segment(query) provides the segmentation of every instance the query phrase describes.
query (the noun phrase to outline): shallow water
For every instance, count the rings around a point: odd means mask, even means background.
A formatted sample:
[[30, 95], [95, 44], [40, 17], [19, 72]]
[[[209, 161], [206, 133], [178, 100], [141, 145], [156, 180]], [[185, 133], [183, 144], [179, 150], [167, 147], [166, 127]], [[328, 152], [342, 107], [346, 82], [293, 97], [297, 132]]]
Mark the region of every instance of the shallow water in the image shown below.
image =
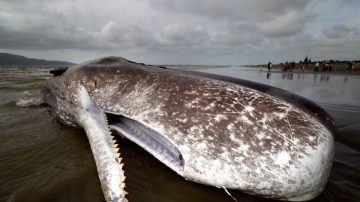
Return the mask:
[[[42, 83], [50, 76], [47, 68], [0, 68], [0, 201], [104, 201], [93, 158], [85, 135], [82, 130], [65, 126], [57, 122], [53, 116], [49, 115], [45, 107], [41, 105], [40, 90]], [[324, 192], [312, 201], [358, 201], [360, 197], [360, 130], [360, 90], [360, 77], [351, 75], [299, 74], [266, 73], [247, 68], [232, 67], [228, 68], [201, 69], [201, 71], [248, 79], [279, 87], [293, 92], [308, 98], [316, 102], [332, 115], [337, 123], [336, 146], [335, 160], [329, 181]], [[125, 165], [127, 191], [129, 192], [128, 200], [135, 201], [234, 201], [224, 190], [197, 184], [184, 180], [136, 145], [122, 138], [120, 145]], [[233, 190], [229, 190], [238, 201], [275, 201], [249, 195]]]

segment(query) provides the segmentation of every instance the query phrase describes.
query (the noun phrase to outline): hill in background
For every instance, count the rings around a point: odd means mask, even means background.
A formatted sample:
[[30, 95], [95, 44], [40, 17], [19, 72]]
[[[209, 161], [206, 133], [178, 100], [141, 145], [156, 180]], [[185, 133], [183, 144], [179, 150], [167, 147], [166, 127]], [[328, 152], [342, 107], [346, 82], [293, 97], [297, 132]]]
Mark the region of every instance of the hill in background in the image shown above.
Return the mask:
[[0, 66], [11, 65], [11, 66], [20, 65], [53, 65], [58, 66], [65, 65], [69, 65], [74, 64], [69, 62], [63, 61], [52, 61], [40, 59], [28, 58], [23, 56], [10, 54], [8, 53], [0, 53]]

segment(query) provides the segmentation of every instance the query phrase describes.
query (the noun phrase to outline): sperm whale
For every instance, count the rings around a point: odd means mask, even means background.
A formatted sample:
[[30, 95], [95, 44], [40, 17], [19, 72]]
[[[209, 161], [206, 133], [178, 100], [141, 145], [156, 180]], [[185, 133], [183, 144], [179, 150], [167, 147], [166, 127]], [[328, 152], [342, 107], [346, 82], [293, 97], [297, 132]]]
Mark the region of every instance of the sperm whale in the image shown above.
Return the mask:
[[107, 57], [72, 66], [57, 73], [44, 84], [42, 92], [43, 99], [53, 114], [65, 124], [84, 128], [93, 153], [105, 199], [109, 201], [126, 201], [125, 176], [118, 146], [112, 137], [110, 130], [134, 142], [175, 172], [186, 179], [199, 183], [223, 188], [236, 189], [248, 193], [281, 200], [300, 201], [310, 200], [320, 194], [324, 188], [332, 165], [334, 149], [333, 130], [333, 121], [320, 107], [308, 100], [284, 91], [256, 83], [200, 73], [182, 71], [137, 63], [118, 57]]

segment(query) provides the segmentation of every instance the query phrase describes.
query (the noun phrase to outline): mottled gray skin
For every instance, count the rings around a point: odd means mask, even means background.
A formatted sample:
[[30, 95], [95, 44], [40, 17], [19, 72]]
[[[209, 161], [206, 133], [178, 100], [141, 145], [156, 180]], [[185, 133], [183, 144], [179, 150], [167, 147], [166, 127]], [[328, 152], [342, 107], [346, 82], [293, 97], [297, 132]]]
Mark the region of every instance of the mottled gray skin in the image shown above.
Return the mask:
[[82, 126], [75, 110], [79, 102], [79, 96], [73, 90], [83, 85], [89, 93], [91, 98], [103, 111], [124, 116], [140, 123], [161, 135], [171, 142], [181, 152], [184, 163], [183, 170], [175, 170], [178, 174], [189, 180], [208, 185], [225, 188], [238, 189], [248, 193], [284, 200], [309, 200], [317, 196], [324, 189], [332, 163], [334, 147], [333, 137], [329, 129], [315, 117], [292, 104], [283, 100], [240, 85], [194, 75], [175, 70], [166, 69], [134, 63], [121, 58], [110, 57], [78, 65], [68, 69], [63, 75], [55, 77], [48, 81], [44, 88], [45, 102], [49, 104], [59, 119], [68, 124]]

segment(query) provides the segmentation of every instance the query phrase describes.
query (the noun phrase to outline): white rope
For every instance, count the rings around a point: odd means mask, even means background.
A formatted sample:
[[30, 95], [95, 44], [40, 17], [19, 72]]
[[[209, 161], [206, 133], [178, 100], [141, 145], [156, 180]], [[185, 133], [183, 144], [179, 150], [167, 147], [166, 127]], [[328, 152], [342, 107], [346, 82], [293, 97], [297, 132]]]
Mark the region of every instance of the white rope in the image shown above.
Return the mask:
[[229, 196], [237, 202], [237, 199], [231, 195], [225, 187], [222, 187]]

